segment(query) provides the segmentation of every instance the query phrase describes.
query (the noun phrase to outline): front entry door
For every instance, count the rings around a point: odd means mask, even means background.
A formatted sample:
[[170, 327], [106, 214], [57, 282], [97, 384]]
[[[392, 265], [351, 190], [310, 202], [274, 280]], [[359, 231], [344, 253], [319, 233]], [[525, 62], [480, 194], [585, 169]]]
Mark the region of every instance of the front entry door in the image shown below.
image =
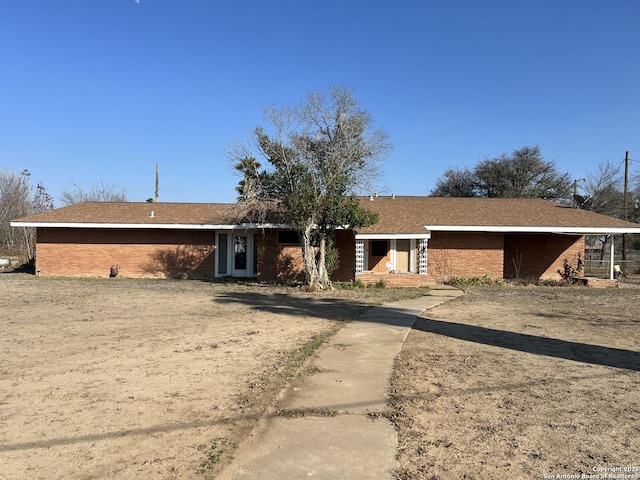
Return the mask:
[[368, 266], [370, 270], [379, 273], [387, 273], [387, 264], [390, 260], [389, 251], [389, 240], [371, 240], [369, 246]]
[[234, 235], [234, 245], [233, 272], [233, 276], [240, 277], [247, 277], [247, 252], [248, 248], [246, 235]]

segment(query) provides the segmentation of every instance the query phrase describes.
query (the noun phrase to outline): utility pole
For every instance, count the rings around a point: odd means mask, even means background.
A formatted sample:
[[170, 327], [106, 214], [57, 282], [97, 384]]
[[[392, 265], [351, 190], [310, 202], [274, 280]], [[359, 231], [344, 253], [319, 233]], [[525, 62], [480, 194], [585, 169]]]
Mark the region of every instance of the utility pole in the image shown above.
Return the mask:
[[[623, 195], [623, 218], [626, 222], [628, 219], [628, 182], [629, 160], [629, 152], [626, 150], [625, 159], [624, 188]], [[626, 266], [626, 251], [627, 249], [626, 234], [623, 233], [622, 238], [622, 256], [623, 270]]]
[[155, 194], [154, 203], [156, 203], [158, 202], [159, 194], [159, 168], [158, 163], [156, 163], [156, 167], [155, 186]]
[[578, 179], [574, 180], [573, 185], [573, 208], [579, 208], [583, 205], [578, 205], [576, 200], [577, 192], [577, 182], [580, 181], [587, 181], [587, 178], [581, 178], [583, 179]]

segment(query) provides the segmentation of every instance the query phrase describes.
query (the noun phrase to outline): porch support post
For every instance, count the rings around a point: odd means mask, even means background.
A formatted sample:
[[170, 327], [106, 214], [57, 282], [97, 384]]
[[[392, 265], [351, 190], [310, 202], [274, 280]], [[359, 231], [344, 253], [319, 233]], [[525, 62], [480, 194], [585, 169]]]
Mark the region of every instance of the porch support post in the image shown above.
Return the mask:
[[364, 240], [356, 239], [355, 244], [355, 274], [359, 274], [363, 273], [364, 269]]
[[420, 275], [427, 275], [427, 259], [428, 239], [421, 239], [419, 245], [419, 267], [418, 265]]
[[615, 277], [614, 276], [614, 265], [615, 249], [614, 247], [615, 243], [615, 239], [613, 234], [611, 234], [610, 255], [610, 278], [612, 281]]

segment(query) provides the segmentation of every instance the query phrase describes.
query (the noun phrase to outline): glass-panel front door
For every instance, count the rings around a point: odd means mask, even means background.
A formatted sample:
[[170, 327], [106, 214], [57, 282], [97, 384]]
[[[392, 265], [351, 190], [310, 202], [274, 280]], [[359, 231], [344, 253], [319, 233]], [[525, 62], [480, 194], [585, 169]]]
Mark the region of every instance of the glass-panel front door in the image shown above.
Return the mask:
[[234, 235], [234, 269], [233, 276], [247, 276], [247, 235]]

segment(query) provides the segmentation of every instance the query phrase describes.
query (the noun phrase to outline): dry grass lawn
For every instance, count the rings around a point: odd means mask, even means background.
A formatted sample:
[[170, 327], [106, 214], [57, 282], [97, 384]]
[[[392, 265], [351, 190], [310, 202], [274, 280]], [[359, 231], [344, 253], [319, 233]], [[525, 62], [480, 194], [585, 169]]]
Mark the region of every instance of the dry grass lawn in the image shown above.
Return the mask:
[[[366, 290], [308, 294], [295, 289], [252, 284], [118, 279], [50, 279], [17, 274], [1, 274], [0, 283], [0, 479], [211, 478], [232, 455], [234, 447], [272, 406], [310, 352], [348, 320], [361, 316], [371, 304], [417, 295], [417, 291]], [[466, 295], [431, 310], [415, 324], [398, 359], [392, 389], [391, 417], [399, 427], [399, 479], [538, 478], [569, 474], [595, 474], [594, 468], [639, 467], [640, 455], [640, 289], [508, 288], [471, 288]]]
[[401, 467], [397, 476], [402, 479], [504, 479], [587, 478], [581, 475], [637, 475], [629, 477], [598, 477], [603, 478], [640, 478], [640, 289], [598, 289], [562, 287], [529, 287], [525, 288], [471, 288], [466, 295], [426, 312], [409, 335], [398, 359], [393, 388], [394, 419], [399, 429], [399, 456]]

